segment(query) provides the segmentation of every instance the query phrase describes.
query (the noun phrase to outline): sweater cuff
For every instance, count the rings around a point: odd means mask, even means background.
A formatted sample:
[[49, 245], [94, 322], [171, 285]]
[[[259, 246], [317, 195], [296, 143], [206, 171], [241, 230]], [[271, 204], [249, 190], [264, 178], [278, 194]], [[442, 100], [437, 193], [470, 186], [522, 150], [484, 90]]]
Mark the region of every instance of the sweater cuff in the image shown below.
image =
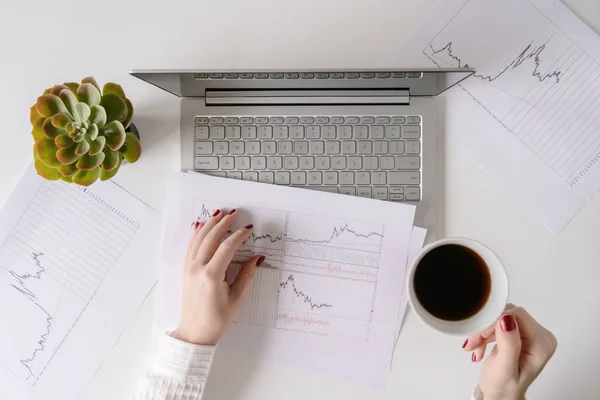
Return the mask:
[[206, 382], [209, 371], [215, 350], [215, 346], [204, 346], [187, 343], [171, 337], [168, 332], [159, 337], [158, 350], [156, 362], [154, 367], [159, 373], [179, 379], [191, 380], [195, 382]]

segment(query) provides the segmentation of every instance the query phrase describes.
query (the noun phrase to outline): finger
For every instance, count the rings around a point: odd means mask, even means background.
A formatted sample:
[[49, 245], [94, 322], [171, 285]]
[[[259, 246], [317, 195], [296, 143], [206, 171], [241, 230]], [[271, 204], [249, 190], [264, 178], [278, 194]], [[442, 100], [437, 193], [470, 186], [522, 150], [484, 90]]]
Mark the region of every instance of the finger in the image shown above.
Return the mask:
[[486, 351], [487, 345], [488, 344], [484, 344], [480, 346], [473, 350], [472, 355], [472, 361], [475, 362], [480, 362], [484, 357]]
[[237, 216], [236, 209], [232, 209], [227, 215], [222, 217], [221, 219], [214, 227], [211, 231], [207, 233], [200, 246], [196, 260], [202, 264], [208, 264], [213, 257], [214, 254], [220, 245], [223, 238], [231, 228]]
[[519, 371], [519, 360], [521, 352], [522, 343], [517, 319], [512, 314], [504, 314], [496, 324], [495, 334], [496, 340], [496, 345], [498, 352], [497, 357], [498, 361], [503, 367], [505, 371], [509, 371], [516, 377], [518, 377]]
[[[477, 348], [484, 344], [490, 343], [495, 341], [495, 323], [489, 327], [482, 331], [474, 334], [467, 338], [463, 344], [463, 349], [466, 351], [472, 351]], [[509, 312], [518, 307], [509, 302], [505, 308], [505, 312]]]
[[221, 280], [225, 275], [227, 268], [232, 261], [236, 250], [249, 238], [252, 233], [253, 225], [246, 225], [245, 227], [239, 229], [219, 245], [212, 258], [207, 264], [206, 271], [211, 276]]
[[254, 256], [245, 262], [242, 266], [231, 286], [230, 298], [235, 307], [239, 306], [245, 297], [250, 283], [254, 276], [258, 267], [261, 265], [265, 258], [264, 256]]
[[200, 221], [196, 221], [192, 230], [189, 241], [186, 254], [186, 260], [185, 262], [186, 266], [191, 265], [191, 261], [193, 261], [194, 256], [192, 255], [192, 251], [191, 251], [194, 240], [203, 225]]
[[190, 249], [190, 253], [194, 260], [197, 258], [199, 250], [203, 241], [206, 236], [216, 225], [220, 221], [223, 216], [222, 210], [216, 209], [213, 214], [203, 225], [199, 230], [194, 240]]

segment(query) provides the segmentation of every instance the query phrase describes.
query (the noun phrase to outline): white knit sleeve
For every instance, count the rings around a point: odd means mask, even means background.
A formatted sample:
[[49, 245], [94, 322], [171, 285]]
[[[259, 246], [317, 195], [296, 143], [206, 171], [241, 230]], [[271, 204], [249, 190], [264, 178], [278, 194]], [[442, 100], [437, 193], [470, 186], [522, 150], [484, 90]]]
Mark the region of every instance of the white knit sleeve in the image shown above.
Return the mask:
[[477, 385], [474, 390], [472, 396], [471, 400], [484, 400], [483, 394], [480, 389], [479, 385]]
[[134, 400], [196, 400], [201, 399], [204, 387], [212, 361], [215, 346], [200, 346], [180, 341], [164, 333], [159, 339], [157, 358], [140, 382]]

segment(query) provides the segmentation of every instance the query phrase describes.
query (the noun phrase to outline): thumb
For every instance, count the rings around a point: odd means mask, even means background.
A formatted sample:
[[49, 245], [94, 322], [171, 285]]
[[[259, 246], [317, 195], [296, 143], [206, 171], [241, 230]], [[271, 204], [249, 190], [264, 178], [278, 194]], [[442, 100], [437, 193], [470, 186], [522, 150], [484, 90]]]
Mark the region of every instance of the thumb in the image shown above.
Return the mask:
[[249, 285], [256, 272], [257, 267], [261, 265], [265, 258], [264, 256], [254, 256], [243, 263], [234, 281], [231, 286], [231, 298], [234, 304], [239, 305], [243, 301]]
[[504, 366], [506, 372], [510, 371], [518, 376], [519, 369], [518, 367], [522, 344], [517, 321], [512, 315], [503, 315], [496, 324], [495, 333], [497, 352], [498, 350], [497, 356], [498, 362]]

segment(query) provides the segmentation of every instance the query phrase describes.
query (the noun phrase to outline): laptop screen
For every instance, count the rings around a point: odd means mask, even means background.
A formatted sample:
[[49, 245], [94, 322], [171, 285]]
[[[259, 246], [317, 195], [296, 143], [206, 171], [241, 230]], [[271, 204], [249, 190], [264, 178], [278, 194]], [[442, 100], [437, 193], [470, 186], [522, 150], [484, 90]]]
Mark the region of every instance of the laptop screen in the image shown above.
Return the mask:
[[317, 71], [169, 71], [133, 70], [130, 74], [175, 95], [181, 97], [205, 97], [208, 90], [280, 90], [284, 89], [303, 90], [319, 89], [323, 90], [332, 89], [408, 89], [411, 96], [434, 96], [444, 91], [473, 74], [473, 70], [467, 69], [430, 69], [416, 70], [378, 70], [344, 71], [325, 70]]

